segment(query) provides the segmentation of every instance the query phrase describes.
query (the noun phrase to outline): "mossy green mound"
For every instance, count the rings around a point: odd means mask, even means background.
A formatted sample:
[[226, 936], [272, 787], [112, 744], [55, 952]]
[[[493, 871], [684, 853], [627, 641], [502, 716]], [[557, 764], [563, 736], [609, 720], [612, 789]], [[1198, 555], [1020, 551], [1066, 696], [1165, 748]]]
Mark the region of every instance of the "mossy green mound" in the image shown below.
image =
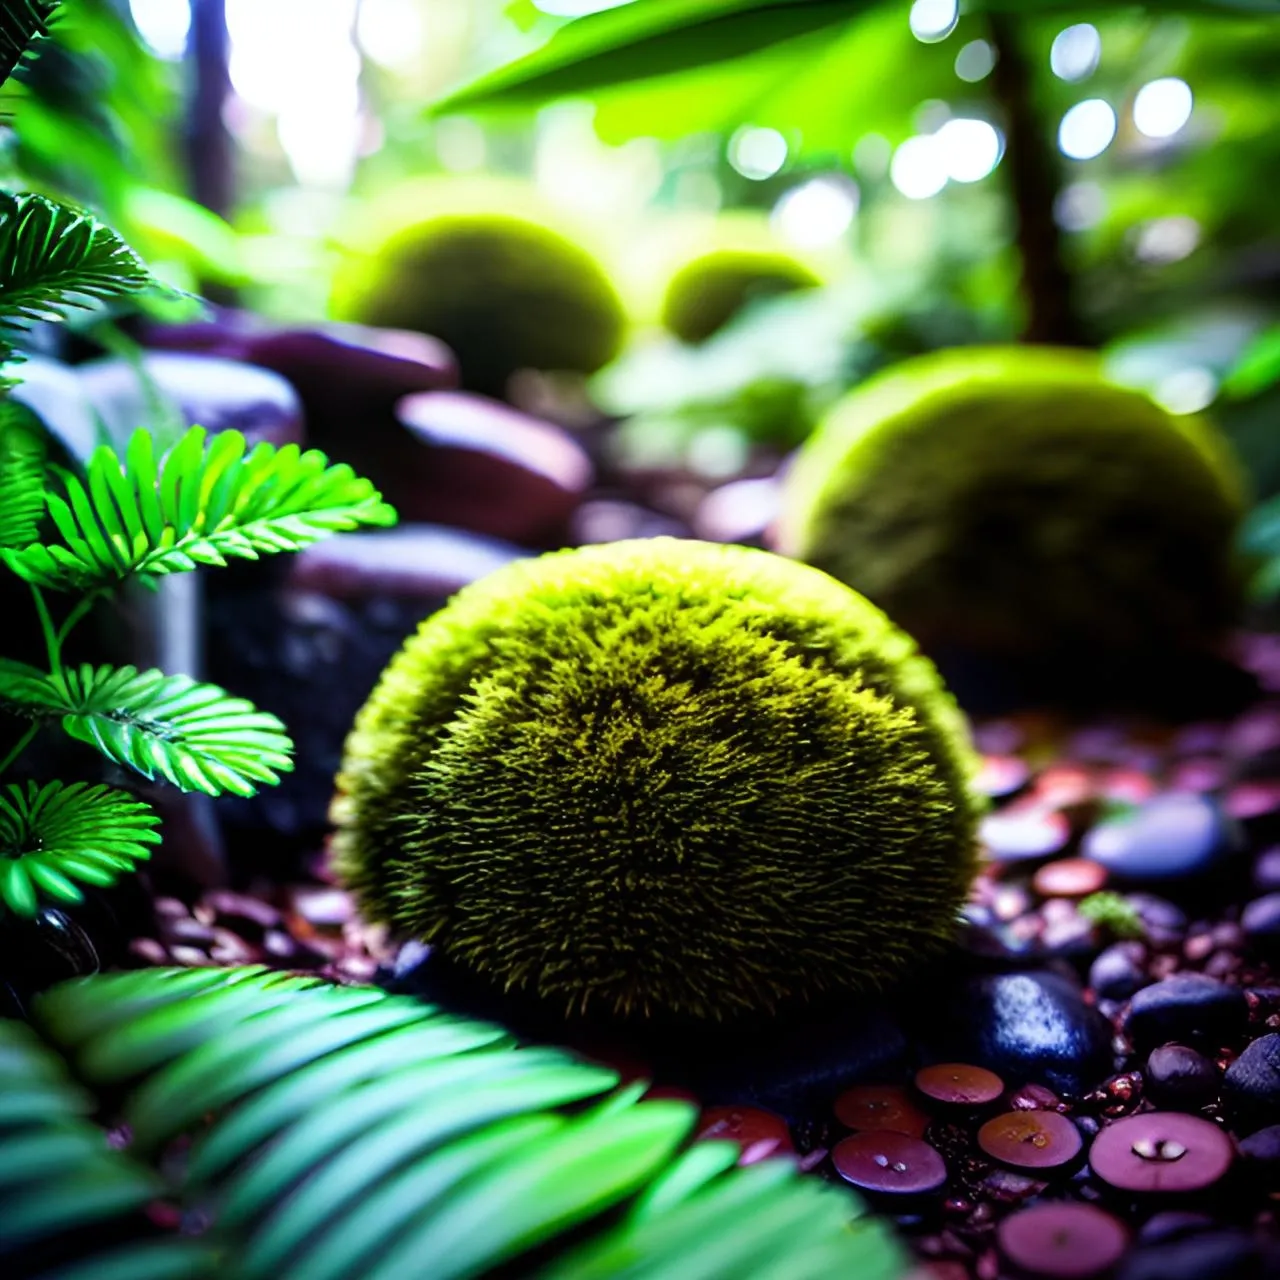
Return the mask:
[[959, 647], [985, 653], [1059, 657], [1077, 666], [1115, 656], [1129, 661], [1204, 647], [1233, 619], [1240, 589], [1231, 543], [1245, 500], [1226, 442], [1202, 419], [1171, 415], [1143, 394], [1105, 382], [1094, 356], [1050, 348], [961, 349], [906, 361], [849, 394], [810, 438], [789, 477], [779, 547], [865, 593], [928, 649]]
[[622, 303], [603, 269], [591, 254], [554, 230], [533, 221], [505, 214], [450, 212], [428, 217], [393, 232], [367, 262], [348, 265], [339, 275], [334, 308], [341, 317], [372, 325], [420, 331], [445, 341], [457, 355], [464, 387], [496, 396], [505, 396], [511, 375], [520, 369], [593, 373], [613, 358], [621, 347], [626, 322]]
[[576, 1012], [714, 1019], [793, 1006], [832, 992], [880, 989], [941, 946], [952, 930], [973, 870], [975, 807], [966, 789], [970, 757], [961, 720], [932, 667], [880, 611], [824, 574], [761, 551], [658, 538], [589, 548], [516, 563], [465, 590], [421, 626], [386, 670], [349, 739], [334, 809], [336, 867], [369, 916], [441, 947], [463, 969]]
[[704, 341], [722, 328], [748, 305], [764, 299], [819, 286], [821, 282], [817, 275], [800, 261], [780, 252], [721, 249], [699, 256], [678, 269], [668, 283], [662, 305], [662, 325], [685, 343], [695, 344]]

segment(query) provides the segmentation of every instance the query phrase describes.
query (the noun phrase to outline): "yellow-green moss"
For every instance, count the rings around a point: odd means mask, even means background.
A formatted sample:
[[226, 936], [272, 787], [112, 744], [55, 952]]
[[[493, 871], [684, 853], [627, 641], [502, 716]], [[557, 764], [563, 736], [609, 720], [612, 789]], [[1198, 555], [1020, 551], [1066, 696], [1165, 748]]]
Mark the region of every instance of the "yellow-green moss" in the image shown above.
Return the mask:
[[594, 256], [548, 226], [504, 213], [448, 212], [428, 217], [394, 231], [368, 260], [346, 264], [336, 287], [334, 310], [342, 317], [366, 324], [419, 331], [444, 340], [457, 354], [464, 386], [499, 397], [505, 394], [511, 374], [520, 369], [592, 373], [616, 356], [626, 327], [622, 302]]
[[506, 989], [530, 992], [573, 1011], [719, 1018], [795, 1005], [830, 992], [881, 988], [939, 947], [953, 926], [974, 866], [974, 806], [966, 787], [970, 760], [962, 722], [932, 667], [877, 609], [824, 574], [761, 551], [657, 538], [564, 552], [514, 564], [465, 590], [422, 625], [385, 672], [349, 739], [334, 809], [336, 867], [369, 916], [442, 947], [457, 963]]
[[960, 349], [906, 361], [855, 390], [818, 426], [789, 476], [779, 547], [864, 592], [927, 648], [960, 646], [986, 652], [1062, 656], [1074, 664], [1197, 648], [1214, 639], [1234, 616], [1240, 587], [1231, 542], [1244, 505], [1242, 486], [1225, 443], [1203, 419], [1171, 415], [1144, 394], [1105, 382], [1095, 356], [1047, 348]]
[[662, 323], [667, 330], [686, 343], [700, 343], [721, 329], [748, 305], [760, 300], [818, 286], [822, 282], [807, 265], [781, 252], [719, 249], [693, 259], [676, 271], [667, 285], [662, 307]]

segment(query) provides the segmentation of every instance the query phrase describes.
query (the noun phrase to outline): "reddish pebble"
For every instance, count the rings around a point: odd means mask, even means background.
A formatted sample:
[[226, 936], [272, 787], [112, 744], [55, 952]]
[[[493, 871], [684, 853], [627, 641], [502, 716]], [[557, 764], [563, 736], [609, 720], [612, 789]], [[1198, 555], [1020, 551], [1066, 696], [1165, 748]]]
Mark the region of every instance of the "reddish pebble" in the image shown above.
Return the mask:
[[936, 1149], [920, 1139], [897, 1133], [885, 1131], [854, 1134], [838, 1143], [832, 1152], [832, 1162], [837, 1172], [847, 1181], [865, 1191], [905, 1195], [927, 1194], [945, 1185], [947, 1174], [943, 1159]]
[[1151, 798], [1156, 794], [1157, 786], [1154, 780], [1149, 774], [1133, 768], [1117, 768], [1107, 772], [1102, 779], [1100, 787], [1103, 798], [1133, 804], [1139, 804]]
[[1011, 1110], [1058, 1110], [1062, 1105], [1061, 1101], [1055, 1093], [1044, 1085], [1030, 1083], [1021, 1087], [1009, 1097], [1008, 1102]]
[[1280, 811], [1280, 780], [1269, 779], [1243, 782], [1230, 789], [1225, 798], [1224, 807], [1229, 816], [1242, 821], [1247, 821]]
[[916, 1074], [915, 1083], [920, 1092], [939, 1102], [953, 1105], [974, 1106], [986, 1105], [1000, 1097], [1004, 1090], [1003, 1080], [994, 1073], [981, 1067], [965, 1064], [947, 1063], [924, 1068]]
[[1121, 1260], [1128, 1246], [1128, 1233], [1123, 1224], [1106, 1212], [1086, 1204], [1056, 1202], [1037, 1205], [1014, 1214], [1001, 1223], [996, 1235], [1000, 1251], [1013, 1266], [1026, 1274], [1051, 1280], [1084, 1280], [1107, 1273]]
[[1030, 773], [1029, 766], [1020, 757], [1009, 755], [986, 755], [973, 783], [975, 789], [982, 794], [995, 798], [1007, 797], [1021, 789], [1027, 781]]
[[1138, 1192], [1192, 1192], [1211, 1186], [1222, 1178], [1235, 1158], [1232, 1140], [1213, 1123], [1195, 1116], [1172, 1112], [1145, 1112], [1116, 1121], [1097, 1135], [1090, 1152], [1090, 1164], [1097, 1176], [1117, 1189]]
[[1090, 859], [1077, 857], [1060, 859], [1045, 865], [1036, 872], [1032, 882], [1035, 892], [1044, 897], [1083, 898], [1102, 889], [1108, 880], [1108, 870], [1100, 864]]
[[776, 1114], [762, 1109], [746, 1107], [714, 1107], [703, 1112], [697, 1133], [699, 1139], [718, 1139], [736, 1142], [742, 1149], [741, 1163], [752, 1163], [778, 1153], [788, 1153], [794, 1150], [786, 1120]]
[[1048, 766], [1036, 779], [1033, 790], [1036, 798], [1048, 807], [1055, 809], [1069, 808], [1085, 803], [1094, 797], [1097, 789], [1091, 771], [1081, 766], [1065, 763]]
[[892, 1131], [916, 1138], [922, 1138], [930, 1119], [914, 1102], [906, 1089], [900, 1086], [886, 1085], [882, 1086], [856, 1086], [842, 1093], [836, 1101], [834, 1111], [837, 1118], [846, 1127], [859, 1132]]
[[980, 1128], [977, 1136], [978, 1144], [986, 1154], [1003, 1163], [1021, 1169], [1052, 1169], [1068, 1164], [1078, 1156], [1083, 1144], [1080, 1133], [1069, 1119], [1057, 1112], [1014, 1110], [994, 1118]]

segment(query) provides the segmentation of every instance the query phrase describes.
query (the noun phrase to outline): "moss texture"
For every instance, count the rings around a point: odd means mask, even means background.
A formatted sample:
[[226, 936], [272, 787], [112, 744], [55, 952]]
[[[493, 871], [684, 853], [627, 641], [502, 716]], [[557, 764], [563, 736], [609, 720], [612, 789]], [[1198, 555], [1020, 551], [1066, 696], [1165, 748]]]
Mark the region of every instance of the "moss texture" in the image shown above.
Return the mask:
[[1047, 348], [967, 348], [906, 361], [849, 394], [810, 438], [789, 477], [778, 547], [863, 591], [929, 650], [959, 647], [992, 654], [1057, 655], [1074, 664], [1114, 656], [1130, 659], [1205, 647], [1232, 621], [1239, 603], [1239, 573], [1232, 554], [1233, 533], [1244, 508], [1244, 491], [1224, 440], [1202, 419], [1170, 415], [1143, 394], [1104, 382], [1096, 357]]
[[677, 270], [668, 283], [662, 305], [662, 323], [667, 330], [686, 343], [701, 343], [718, 331], [750, 304], [763, 299], [819, 286], [822, 281], [806, 265], [781, 252], [721, 249], [697, 257]]
[[549, 227], [509, 214], [451, 212], [416, 221], [390, 234], [377, 252], [358, 268], [349, 266], [340, 277], [334, 308], [342, 317], [367, 324], [425, 332], [446, 342], [458, 356], [463, 386], [501, 398], [513, 373], [520, 369], [593, 373], [614, 357], [620, 348], [626, 324], [622, 303], [603, 269], [591, 254]]
[[507, 990], [529, 993], [574, 1013], [715, 1019], [795, 1005], [830, 992], [880, 989], [938, 947], [951, 931], [974, 868], [975, 805], [968, 792], [969, 751], [960, 718], [932, 667], [877, 609], [824, 574], [761, 551], [657, 538], [561, 552], [511, 565], [469, 588], [421, 626], [388, 668], [350, 735], [334, 808], [336, 866], [368, 915], [442, 947], [456, 963]]

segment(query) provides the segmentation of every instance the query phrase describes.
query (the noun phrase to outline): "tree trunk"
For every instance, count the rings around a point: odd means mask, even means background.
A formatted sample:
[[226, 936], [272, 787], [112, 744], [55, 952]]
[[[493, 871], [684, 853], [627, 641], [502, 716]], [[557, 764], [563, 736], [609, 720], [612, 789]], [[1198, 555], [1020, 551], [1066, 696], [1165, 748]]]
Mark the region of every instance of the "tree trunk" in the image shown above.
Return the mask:
[[194, 199], [218, 215], [228, 217], [234, 205], [234, 166], [233, 143], [223, 119], [224, 106], [230, 94], [229, 59], [229, 39], [226, 26], [224, 0], [192, 0], [192, 15], [187, 54], [192, 88], [187, 117], [186, 154], [189, 188]]

